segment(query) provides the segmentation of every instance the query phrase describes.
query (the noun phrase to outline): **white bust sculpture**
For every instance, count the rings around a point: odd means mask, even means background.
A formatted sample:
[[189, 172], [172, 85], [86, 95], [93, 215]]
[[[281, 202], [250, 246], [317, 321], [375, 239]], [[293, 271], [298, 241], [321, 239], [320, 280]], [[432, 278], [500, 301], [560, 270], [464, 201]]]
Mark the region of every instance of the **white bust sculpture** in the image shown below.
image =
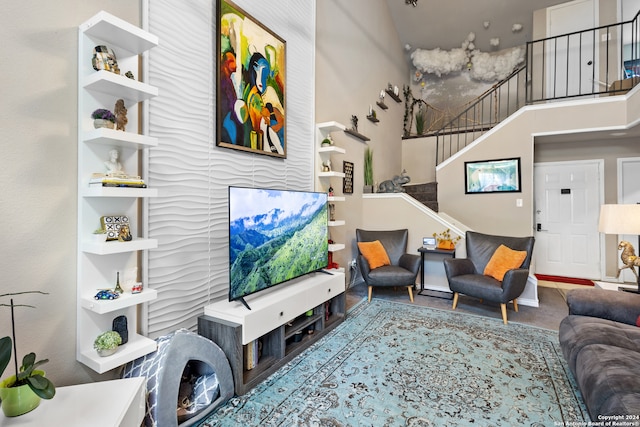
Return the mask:
[[110, 156], [109, 160], [104, 162], [104, 164], [107, 170], [107, 174], [114, 176], [125, 175], [127, 174], [123, 171], [121, 163], [118, 161], [119, 157], [119, 151], [115, 148], [109, 151]]

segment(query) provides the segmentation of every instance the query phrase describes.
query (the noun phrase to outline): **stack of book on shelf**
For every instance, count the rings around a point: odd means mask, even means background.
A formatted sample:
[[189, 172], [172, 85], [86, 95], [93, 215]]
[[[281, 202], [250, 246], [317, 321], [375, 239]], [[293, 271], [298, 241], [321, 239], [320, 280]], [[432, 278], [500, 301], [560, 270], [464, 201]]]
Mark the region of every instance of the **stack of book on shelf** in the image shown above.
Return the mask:
[[259, 347], [258, 349], [259, 341], [254, 339], [253, 341], [244, 346], [244, 356], [245, 370], [250, 370], [254, 368], [258, 364], [259, 354]]
[[121, 187], [144, 188], [148, 188], [144, 181], [140, 177], [134, 176], [130, 177], [128, 176], [122, 177], [108, 176], [90, 177], [89, 187]]

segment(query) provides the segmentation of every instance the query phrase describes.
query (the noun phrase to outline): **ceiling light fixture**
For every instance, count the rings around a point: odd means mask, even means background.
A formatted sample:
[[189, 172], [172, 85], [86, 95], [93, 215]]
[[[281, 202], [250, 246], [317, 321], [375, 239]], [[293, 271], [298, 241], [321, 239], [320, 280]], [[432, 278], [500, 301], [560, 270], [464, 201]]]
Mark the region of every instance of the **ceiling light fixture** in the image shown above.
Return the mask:
[[419, 0], [405, 0], [405, 4], [410, 4], [414, 7], [418, 6], [417, 5], [417, 1]]

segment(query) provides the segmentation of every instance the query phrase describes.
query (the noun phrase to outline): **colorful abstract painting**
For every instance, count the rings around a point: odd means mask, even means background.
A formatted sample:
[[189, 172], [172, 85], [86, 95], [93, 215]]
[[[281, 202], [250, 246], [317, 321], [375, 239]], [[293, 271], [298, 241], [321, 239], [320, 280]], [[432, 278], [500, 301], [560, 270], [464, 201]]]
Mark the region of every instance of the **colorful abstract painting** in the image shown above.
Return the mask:
[[286, 158], [285, 83], [285, 41], [257, 21], [236, 5], [226, 0], [218, 0], [217, 5], [218, 28], [217, 61], [217, 146]]

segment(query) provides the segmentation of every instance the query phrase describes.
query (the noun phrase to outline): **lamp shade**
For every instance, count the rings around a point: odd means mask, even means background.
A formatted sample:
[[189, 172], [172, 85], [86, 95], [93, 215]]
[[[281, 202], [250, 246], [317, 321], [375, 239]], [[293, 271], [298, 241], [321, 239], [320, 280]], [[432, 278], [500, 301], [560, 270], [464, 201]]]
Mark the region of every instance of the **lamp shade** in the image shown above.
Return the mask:
[[640, 235], [640, 204], [606, 204], [601, 206], [598, 230], [605, 234], [631, 234]]

